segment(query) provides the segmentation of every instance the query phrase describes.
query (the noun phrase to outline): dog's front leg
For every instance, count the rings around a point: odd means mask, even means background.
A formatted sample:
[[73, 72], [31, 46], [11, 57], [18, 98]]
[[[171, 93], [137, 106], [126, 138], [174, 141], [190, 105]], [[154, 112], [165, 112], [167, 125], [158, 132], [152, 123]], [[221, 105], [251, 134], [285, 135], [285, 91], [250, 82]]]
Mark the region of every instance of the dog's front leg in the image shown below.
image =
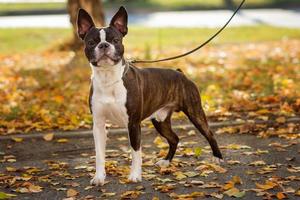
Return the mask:
[[132, 161], [130, 174], [129, 176], [129, 180], [133, 182], [137, 182], [142, 180], [142, 168], [141, 170], [142, 165], [142, 161], [141, 142], [141, 130], [140, 123], [129, 123], [128, 129], [131, 148]]
[[96, 172], [94, 178], [91, 180], [91, 184], [99, 185], [103, 185], [105, 180], [106, 173], [105, 172], [105, 152], [107, 136], [107, 132], [105, 126], [105, 120], [94, 120], [93, 130], [93, 134], [95, 146], [96, 156]]

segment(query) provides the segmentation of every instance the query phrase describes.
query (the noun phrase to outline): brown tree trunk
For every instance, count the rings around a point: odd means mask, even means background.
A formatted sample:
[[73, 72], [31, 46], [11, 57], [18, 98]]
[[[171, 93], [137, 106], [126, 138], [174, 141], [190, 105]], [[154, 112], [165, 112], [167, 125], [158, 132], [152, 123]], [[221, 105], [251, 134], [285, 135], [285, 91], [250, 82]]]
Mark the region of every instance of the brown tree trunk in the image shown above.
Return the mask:
[[73, 31], [73, 38], [69, 45], [72, 49], [76, 50], [82, 47], [82, 43], [78, 37], [77, 34], [77, 23], [76, 25], [77, 17], [77, 13], [80, 7], [84, 9], [92, 16], [96, 26], [100, 27], [105, 25], [105, 20], [103, 8], [101, 0], [68, 0], [67, 5], [67, 9], [70, 17], [70, 21], [72, 25]]

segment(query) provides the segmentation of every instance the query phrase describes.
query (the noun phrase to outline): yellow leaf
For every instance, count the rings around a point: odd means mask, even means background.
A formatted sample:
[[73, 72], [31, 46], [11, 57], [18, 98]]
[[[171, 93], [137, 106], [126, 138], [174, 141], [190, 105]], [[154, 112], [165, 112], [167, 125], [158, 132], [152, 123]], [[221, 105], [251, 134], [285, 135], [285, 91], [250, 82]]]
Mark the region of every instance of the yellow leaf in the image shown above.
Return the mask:
[[68, 189], [67, 192], [67, 197], [73, 197], [78, 195], [78, 192], [76, 190], [72, 189]]
[[121, 199], [134, 199], [138, 197], [141, 193], [141, 191], [127, 191], [122, 194], [121, 195]]
[[13, 167], [6, 167], [6, 171], [9, 172], [16, 172], [17, 169]]
[[277, 187], [277, 184], [273, 182], [269, 181], [266, 181], [265, 184], [263, 184], [255, 183], [257, 187], [258, 188], [264, 190], [268, 190], [274, 188], [276, 185]]
[[0, 199], [10, 199], [12, 197], [16, 197], [16, 195], [2, 192], [0, 192]]
[[260, 114], [266, 114], [270, 113], [270, 111], [266, 109], [263, 109], [259, 110], [255, 113]]
[[54, 134], [53, 133], [50, 133], [45, 135], [44, 134], [43, 139], [46, 141], [50, 141], [54, 138]]
[[242, 181], [240, 177], [238, 176], [233, 176], [232, 181], [236, 184], [242, 184]]
[[68, 139], [62, 138], [63, 139], [58, 139], [57, 142], [60, 143], [64, 143], [68, 142]]
[[230, 197], [231, 197], [240, 192], [239, 189], [238, 189], [234, 187], [230, 189], [223, 193], [229, 196]]
[[11, 137], [12, 140], [16, 142], [22, 142], [23, 140], [23, 138], [17, 137]]
[[185, 179], [183, 178], [187, 178], [187, 176], [181, 172], [175, 172], [174, 175], [176, 176], [175, 179], [180, 180]]
[[192, 148], [185, 148], [183, 152], [183, 156], [184, 155], [190, 156], [195, 154]]
[[166, 148], [170, 146], [166, 143], [164, 142], [163, 142], [161, 137], [157, 136], [154, 140], [154, 144], [159, 148]]
[[102, 196], [105, 197], [110, 197], [115, 196], [116, 193], [103, 193]]
[[251, 147], [246, 145], [231, 144], [230, 144], [225, 148], [230, 149], [236, 150], [243, 149], [251, 149]]
[[192, 171], [188, 171], [190, 172], [185, 172], [184, 175], [186, 175], [188, 177], [194, 177], [199, 175], [200, 174]]
[[266, 163], [264, 161], [260, 160], [259, 161], [255, 161], [250, 163], [249, 165], [252, 166], [259, 166], [266, 165]]

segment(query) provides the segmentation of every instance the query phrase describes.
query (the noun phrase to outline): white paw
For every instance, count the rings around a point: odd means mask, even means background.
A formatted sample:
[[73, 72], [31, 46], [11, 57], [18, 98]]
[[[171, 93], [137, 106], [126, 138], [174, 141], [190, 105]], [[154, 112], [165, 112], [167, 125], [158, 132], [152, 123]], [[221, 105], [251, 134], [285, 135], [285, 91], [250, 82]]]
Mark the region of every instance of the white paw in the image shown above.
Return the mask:
[[141, 172], [131, 172], [128, 178], [131, 182], [141, 182], [142, 180]]
[[105, 181], [105, 174], [101, 174], [103, 175], [95, 175], [94, 177], [90, 182], [91, 185], [94, 185], [98, 186], [102, 185], [100, 186], [104, 185]]
[[224, 163], [224, 160], [216, 157], [212, 157], [212, 162], [217, 164]]
[[170, 163], [169, 160], [161, 159], [163, 160], [160, 160], [157, 162], [156, 163], [157, 166], [162, 167], [168, 167]]

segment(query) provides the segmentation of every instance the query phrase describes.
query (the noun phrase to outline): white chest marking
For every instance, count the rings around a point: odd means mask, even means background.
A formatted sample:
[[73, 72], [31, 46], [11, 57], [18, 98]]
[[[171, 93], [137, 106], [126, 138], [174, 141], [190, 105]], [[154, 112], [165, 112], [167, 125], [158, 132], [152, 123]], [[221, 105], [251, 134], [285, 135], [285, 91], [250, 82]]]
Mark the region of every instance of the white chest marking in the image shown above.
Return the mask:
[[93, 87], [92, 106], [93, 115], [94, 123], [97, 123], [98, 120], [103, 121], [108, 120], [115, 124], [120, 126], [127, 127], [128, 123], [128, 116], [126, 106], [125, 106], [127, 98], [127, 91], [123, 83], [122, 76], [124, 71], [125, 65], [122, 65], [122, 61], [114, 66], [107, 67], [106, 69], [102, 68], [97, 68], [92, 66], [93, 73], [92, 76]]

